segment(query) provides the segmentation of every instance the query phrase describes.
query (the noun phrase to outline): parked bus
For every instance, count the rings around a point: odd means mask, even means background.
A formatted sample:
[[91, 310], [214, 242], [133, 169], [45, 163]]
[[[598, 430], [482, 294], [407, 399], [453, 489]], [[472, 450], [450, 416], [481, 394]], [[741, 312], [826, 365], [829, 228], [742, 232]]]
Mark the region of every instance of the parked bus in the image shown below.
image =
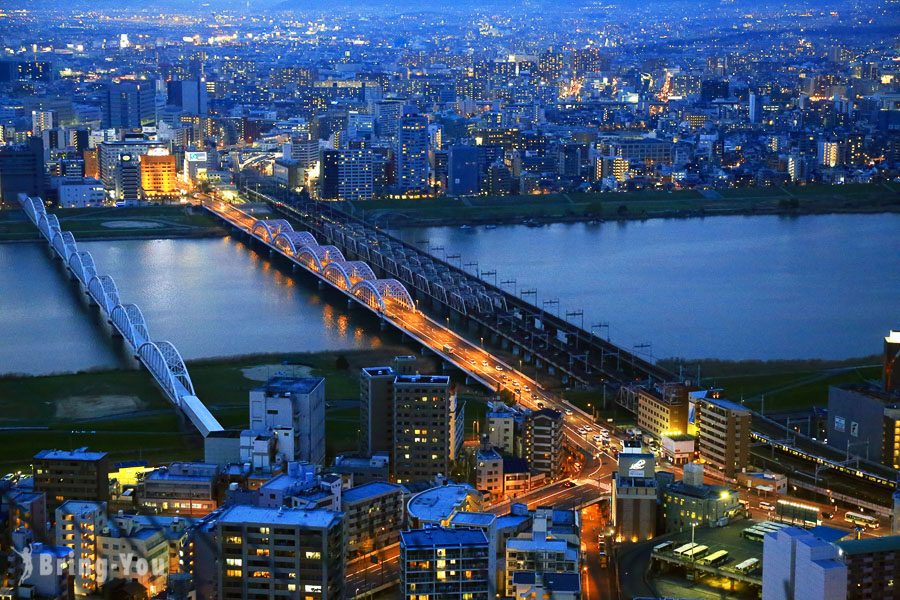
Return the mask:
[[674, 550], [674, 554], [681, 556], [695, 547], [699, 546], [699, 544], [691, 542], [693, 543], [688, 543], [683, 545], [679, 547]]
[[704, 557], [698, 561], [701, 565], [718, 566], [722, 564], [727, 561], [729, 555], [728, 551], [720, 550], [715, 552]]
[[877, 518], [872, 516], [850, 512], [845, 513], [845, 521], [857, 525], [865, 527], [875, 528], [879, 528], [879, 522]]
[[736, 572], [743, 574], [747, 574], [751, 573], [756, 570], [760, 566], [760, 562], [758, 558], [750, 558], [738, 564], [735, 568]]
[[708, 546], [703, 545], [699, 545], [684, 553], [682, 557], [692, 560], [697, 560], [705, 556], [709, 549]]
[[742, 531], [742, 536], [751, 541], [758, 542], [762, 542], [767, 532], [767, 531], [760, 529], [757, 527], [752, 527], [746, 529]]
[[653, 552], [659, 553], [670, 549], [675, 546], [673, 541], [667, 541], [657, 545], [653, 547]]

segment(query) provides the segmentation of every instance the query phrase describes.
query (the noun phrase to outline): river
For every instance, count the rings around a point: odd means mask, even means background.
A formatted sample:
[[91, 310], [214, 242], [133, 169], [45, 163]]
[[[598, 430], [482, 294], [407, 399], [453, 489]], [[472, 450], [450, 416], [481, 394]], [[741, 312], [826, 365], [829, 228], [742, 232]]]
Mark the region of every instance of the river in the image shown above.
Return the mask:
[[[537, 290], [537, 303], [559, 314], [583, 311], [584, 326], [608, 322], [609, 327], [594, 330], [629, 348], [648, 343], [637, 351], [659, 357], [712, 357], [733, 359], [844, 358], [878, 353], [887, 330], [900, 324], [900, 214], [781, 217], [733, 217], [531, 227], [401, 229], [394, 232], [413, 244], [427, 239], [438, 255], [461, 255], [453, 261], [481, 271], [497, 271], [496, 281], [512, 291]], [[153, 339], [172, 341], [187, 359], [259, 353], [299, 352], [357, 348], [379, 343], [370, 323], [348, 317], [344, 303], [336, 295], [323, 295], [306, 278], [295, 280], [232, 238], [193, 240], [149, 240], [86, 242], [78, 245], [92, 253], [100, 269], [116, 278], [123, 302], [134, 302], [142, 308]], [[96, 309], [88, 306], [43, 245], [0, 243], [0, 373], [40, 374], [125, 366], [128, 359], [97, 323]], [[568, 317], [580, 324], [580, 314]]]
[[[320, 294], [315, 285], [302, 278], [295, 280], [232, 238], [192, 240], [145, 240], [81, 242], [79, 248], [92, 253], [100, 273], [108, 273], [116, 280], [122, 301], [136, 303], [143, 311], [152, 339], [172, 341], [186, 359], [241, 355], [257, 353], [306, 352], [370, 347], [379, 341], [368, 325], [348, 318], [345, 304], [335, 296]], [[36, 244], [0, 244], [0, 373], [42, 374], [127, 366], [129, 358], [99, 325], [98, 310], [85, 302], [58, 263], [52, 262], [47, 247]]]
[[[410, 243], [435, 247], [437, 254], [472, 271], [488, 272], [484, 279], [500, 284], [511, 292], [536, 290], [537, 305], [558, 314], [583, 312], [584, 325], [610, 324], [593, 330], [630, 349], [655, 357], [746, 359], [845, 358], [880, 353], [887, 329], [900, 327], [900, 214], [841, 214], [788, 218], [773, 216], [729, 217], [547, 225], [542, 227], [499, 226], [495, 229], [449, 227], [400, 229], [392, 232]], [[580, 324], [583, 317], [573, 313], [568, 319]], [[535, 302], [535, 296], [527, 293], [523, 298]]]

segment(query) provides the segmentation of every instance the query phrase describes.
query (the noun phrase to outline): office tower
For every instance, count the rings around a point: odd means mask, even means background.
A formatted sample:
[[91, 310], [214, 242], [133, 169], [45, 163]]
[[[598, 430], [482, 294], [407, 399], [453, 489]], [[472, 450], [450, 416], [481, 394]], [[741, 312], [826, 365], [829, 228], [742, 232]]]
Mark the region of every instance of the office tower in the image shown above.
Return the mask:
[[19, 193], [24, 193], [30, 196], [43, 196], [45, 189], [44, 148], [42, 140], [36, 137], [30, 137], [24, 144], [4, 146], [0, 147], [0, 202], [15, 203]]
[[545, 408], [532, 413], [526, 422], [525, 445], [526, 457], [534, 471], [545, 474], [549, 479], [555, 479], [561, 476], [563, 464], [563, 437], [564, 421], [562, 413], [551, 409]]
[[311, 598], [317, 600], [336, 600], [344, 597], [344, 518], [342, 513], [322, 509], [310, 510], [283, 508], [267, 508], [237, 505], [224, 510], [216, 521], [218, 565], [218, 598], [225, 600], [249, 600], [255, 598]]
[[341, 153], [340, 150], [321, 150], [320, 171], [318, 185], [318, 194], [320, 199], [327, 200], [337, 200], [339, 197], [339, 188], [340, 178], [339, 173], [340, 157]]
[[109, 83], [102, 96], [102, 127], [107, 128], [114, 128], [135, 129], [156, 124], [155, 101], [155, 93], [153, 81]]
[[479, 173], [479, 147], [456, 145], [450, 147], [448, 161], [448, 179], [447, 188], [449, 196], [464, 196], [478, 194], [480, 188]]
[[146, 198], [169, 198], [178, 195], [176, 156], [169, 154], [148, 154], [140, 157], [140, 164], [141, 186]]
[[751, 123], [758, 123], [761, 115], [762, 98], [754, 92], [750, 92], [748, 102], [748, 117]]
[[203, 516], [218, 508], [217, 489], [219, 470], [216, 464], [175, 462], [167, 466], [161, 467], [146, 475], [138, 489], [137, 502], [143, 509], [157, 514]]
[[458, 402], [455, 389], [448, 376], [398, 375], [394, 382], [394, 451], [393, 470], [396, 481], [402, 483], [418, 480], [432, 480], [439, 475], [447, 476], [461, 448], [463, 437], [463, 407]]
[[845, 600], [847, 596], [848, 568], [841, 561], [836, 547], [805, 530], [794, 527], [787, 527], [766, 535], [763, 544], [763, 581], [762, 600]]
[[401, 594], [405, 600], [416, 600], [422, 598], [440, 598], [444, 600], [487, 600], [491, 597], [489, 589], [490, 553], [489, 541], [484, 531], [477, 529], [435, 527], [404, 531], [400, 535]]
[[398, 137], [397, 154], [397, 188], [403, 192], [428, 191], [428, 122], [426, 117], [407, 113], [401, 118]]
[[320, 464], [325, 455], [325, 402], [324, 379], [320, 377], [311, 377], [297, 378], [279, 376], [271, 378], [265, 385], [250, 391], [250, 430], [256, 433], [267, 433], [274, 429], [291, 429], [293, 440], [293, 456], [288, 459]]
[[751, 420], [751, 412], [742, 406], [724, 399], [706, 398], [698, 401], [695, 419], [697, 423], [699, 454], [708, 463], [722, 471], [725, 476], [731, 478], [749, 464], [749, 455]]
[[375, 131], [378, 137], [385, 140], [396, 140], [398, 136], [400, 127], [400, 120], [403, 115], [404, 101], [396, 99], [389, 99], [377, 101], [374, 106], [375, 124]]
[[374, 180], [373, 153], [369, 148], [351, 148], [340, 151], [338, 166], [338, 198], [343, 201], [364, 201], [373, 199]]
[[75, 574], [75, 594], [80, 595], [89, 595], [99, 591], [104, 582], [98, 571], [97, 564], [100, 557], [101, 547], [98, 537], [107, 523], [107, 506], [105, 502], [93, 502], [78, 500], [67, 500], [55, 510], [56, 536], [56, 546], [63, 546], [72, 550], [75, 558], [75, 564], [72, 570]]
[[378, 452], [391, 451], [393, 446], [392, 442], [393, 424], [393, 383], [397, 373], [390, 367], [370, 367], [361, 369], [360, 380], [360, 452], [366, 457]]
[[345, 514], [347, 556], [351, 557], [382, 549], [399, 541], [399, 534], [405, 523], [405, 504], [404, 499], [407, 492], [403, 486], [386, 482], [373, 482], [357, 486], [343, 492], [341, 499], [341, 511]]
[[40, 137], [44, 131], [55, 127], [58, 122], [54, 111], [44, 110], [33, 110], [31, 114], [32, 120], [31, 134], [36, 137]]
[[716, 100], [725, 99], [729, 97], [729, 82], [726, 80], [705, 80], [701, 82], [700, 96], [702, 102], [709, 102]]
[[169, 105], [179, 107], [182, 111], [192, 115], [207, 115], [207, 93], [205, 81], [199, 80], [188, 80], [178, 81], [176, 80], [167, 82], [167, 100]]
[[820, 166], [832, 168], [843, 164], [843, 148], [841, 142], [830, 140], [820, 140], [818, 144], [817, 161]]
[[126, 153], [119, 156], [119, 164], [116, 170], [115, 187], [115, 197], [118, 201], [123, 202], [127, 205], [134, 205], [138, 203], [141, 197], [140, 184], [140, 162], [138, 156]]
[[[97, 148], [97, 159], [99, 170], [99, 177], [108, 191], [115, 189], [116, 185], [117, 170], [120, 164], [120, 157], [126, 153], [136, 157], [153, 152], [165, 150], [165, 145], [159, 142], [153, 142], [142, 140], [114, 141], [105, 141], [100, 143]], [[88, 161], [86, 159], [86, 173], [89, 173]]]
[[884, 339], [883, 365], [882, 388], [886, 393], [891, 394], [900, 392], [900, 372], [895, 371], [900, 365], [900, 330], [894, 330], [892, 329]]
[[43, 450], [36, 454], [33, 461], [35, 490], [46, 494], [48, 509], [53, 510], [68, 499], [104, 502], [109, 499], [109, 461], [106, 452], [90, 452], [84, 447], [72, 451], [54, 450]]
[[657, 502], [657, 484], [655, 472], [655, 455], [636, 452], [627, 452], [623, 451], [619, 456], [617, 472], [615, 473], [611, 499], [612, 507], [612, 520], [617, 539], [632, 542], [651, 539], [655, 534]]

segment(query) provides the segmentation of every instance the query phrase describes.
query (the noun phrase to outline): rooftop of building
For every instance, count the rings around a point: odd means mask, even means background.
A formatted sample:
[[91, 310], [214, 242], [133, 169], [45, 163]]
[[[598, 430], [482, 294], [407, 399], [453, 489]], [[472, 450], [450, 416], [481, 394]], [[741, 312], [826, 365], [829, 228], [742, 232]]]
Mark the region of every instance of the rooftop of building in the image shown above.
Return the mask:
[[[733, 500], [737, 501], [737, 493], [724, 486], [705, 484], [701, 486], [695, 486], [687, 484], [683, 481], [676, 481], [666, 486], [666, 492], [672, 494], [691, 497], [699, 499], [706, 499], [717, 498], [728, 499], [734, 496]], [[723, 498], [723, 494], [727, 494], [727, 496]]]
[[440, 522], [446, 520], [466, 502], [470, 494], [477, 494], [476, 490], [468, 484], [449, 484], [428, 489], [417, 494], [411, 498], [408, 504], [408, 513], [410, 517], [429, 522]]
[[370, 377], [383, 376], [391, 376], [396, 375], [392, 367], [382, 366], [376, 367], [365, 367], [361, 369], [366, 375]]
[[557, 554], [563, 554], [565, 560], [570, 560], [574, 561], [578, 559], [578, 549], [567, 542], [566, 540], [553, 538], [543, 538], [539, 537], [535, 538], [529, 536], [512, 538], [507, 541], [507, 551], [511, 550], [519, 552], [551, 552]]
[[681, 442], [694, 441], [697, 439], [693, 436], [685, 433], [682, 434], [678, 433], [674, 433], [670, 434], [667, 434], [662, 437], [667, 438], [675, 442]]
[[473, 512], [458, 512], [452, 517], [450, 522], [453, 527], [488, 527], [495, 523], [497, 517], [491, 513]]
[[477, 461], [488, 460], [493, 461], [497, 461], [502, 460], [501, 454], [494, 448], [487, 449], [479, 449], [476, 454]]
[[737, 411], [749, 414], [751, 413], [750, 409], [740, 404], [723, 398], [705, 398], [705, 402], [719, 407], [726, 410]]
[[558, 411], [548, 408], [543, 408], [532, 413], [532, 418], [539, 417], [539, 416], [548, 417], [554, 420], [562, 419], [562, 413]]
[[267, 395], [280, 394], [307, 394], [311, 392], [324, 382], [324, 378], [320, 377], [301, 377], [273, 376], [264, 385], [255, 389], [264, 391]]
[[218, 466], [210, 463], [173, 463], [166, 467], [161, 467], [146, 475], [145, 481], [179, 480], [186, 481], [209, 481], [215, 478], [219, 471]]
[[533, 585], [539, 581], [545, 589], [554, 592], [566, 592], [577, 593], [580, 589], [580, 577], [579, 573], [538, 573], [531, 571], [517, 571], [513, 573], [513, 585]]
[[104, 502], [77, 500], [67, 500], [56, 509], [60, 514], [69, 514], [76, 515], [98, 511], [104, 514], [106, 513], [106, 506]]
[[342, 502], [348, 504], [353, 504], [382, 496], [386, 494], [398, 492], [403, 493], [406, 491], [402, 485], [386, 482], [376, 481], [371, 482], [345, 490], [342, 494]]
[[343, 513], [322, 509], [307, 510], [303, 509], [279, 508], [270, 508], [242, 505], [235, 505], [224, 510], [218, 518], [218, 522], [225, 525], [234, 524], [254, 524], [276, 526], [280, 525], [301, 526], [323, 529], [331, 526], [342, 518]]
[[73, 450], [43, 450], [37, 453], [33, 458], [37, 460], [56, 460], [79, 461], [97, 461], [106, 457], [108, 453], [100, 451], [88, 451], [87, 446]]
[[504, 474], [525, 473], [529, 472], [529, 464], [526, 459], [517, 457], [507, 457], [503, 457], [503, 468]]
[[848, 540], [839, 542], [837, 544], [843, 554], [854, 555], [875, 553], [894, 552], [900, 551], [900, 535], [878, 537]]
[[485, 546], [489, 543], [486, 534], [480, 529], [432, 527], [423, 529], [400, 531], [401, 546], [408, 549], [455, 546]]
[[397, 375], [395, 379], [395, 384], [420, 384], [443, 385], [448, 385], [450, 381], [449, 376], [439, 375], [422, 375], [416, 374], [414, 375]]

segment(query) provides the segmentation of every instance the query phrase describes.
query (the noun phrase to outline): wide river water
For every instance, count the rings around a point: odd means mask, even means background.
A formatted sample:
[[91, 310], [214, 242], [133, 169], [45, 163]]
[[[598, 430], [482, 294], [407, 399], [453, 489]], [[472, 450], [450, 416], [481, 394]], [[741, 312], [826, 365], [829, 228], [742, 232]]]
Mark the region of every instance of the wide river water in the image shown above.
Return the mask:
[[[629, 348], [647, 341], [652, 347], [639, 349], [656, 357], [783, 358], [839, 358], [880, 353], [882, 335], [900, 323], [900, 214], [812, 216], [788, 219], [775, 217], [740, 217], [591, 224], [559, 224], [542, 227], [502, 226], [492, 229], [426, 228], [395, 231], [413, 244], [427, 240], [439, 255], [459, 255], [470, 270], [497, 271], [497, 281], [514, 291], [537, 289], [537, 303], [561, 314], [583, 310], [585, 327], [607, 322], [612, 340]], [[115, 277], [123, 301], [140, 305], [154, 340], [170, 339], [187, 359], [269, 352], [297, 352], [366, 347], [379, 341], [370, 321], [347, 316], [345, 303], [335, 295], [324, 295], [302, 277], [297, 282], [232, 238], [209, 240], [153, 240], [80, 243], [93, 254], [100, 271]], [[36, 244], [0, 244], [0, 373], [40, 374], [122, 366], [127, 359], [98, 324], [96, 309], [88, 307], [43, 245]]]

